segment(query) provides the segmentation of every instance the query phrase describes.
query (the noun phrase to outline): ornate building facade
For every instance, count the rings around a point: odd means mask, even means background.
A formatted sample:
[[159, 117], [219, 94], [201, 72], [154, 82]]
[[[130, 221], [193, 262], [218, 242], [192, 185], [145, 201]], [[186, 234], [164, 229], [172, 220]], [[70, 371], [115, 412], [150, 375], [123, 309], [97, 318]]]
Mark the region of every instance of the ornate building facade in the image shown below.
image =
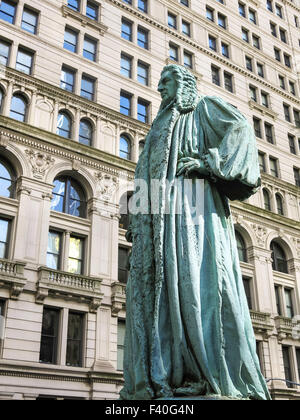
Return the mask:
[[0, 338], [0, 399], [117, 399], [122, 383], [122, 358], [125, 320], [125, 291], [129, 245], [125, 239], [127, 217], [119, 214], [132, 190], [135, 166], [146, 134], [160, 104], [157, 86], [163, 65], [174, 62], [189, 67], [196, 77], [200, 94], [220, 96], [240, 110], [253, 125], [256, 134], [262, 177], [262, 189], [246, 202], [231, 202], [245, 288], [257, 341], [257, 349], [263, 371], [274, 399], [300, 399], [300, 311], [300, 82], [300, 1], [175, 0], [2, 0], [0, 6]]

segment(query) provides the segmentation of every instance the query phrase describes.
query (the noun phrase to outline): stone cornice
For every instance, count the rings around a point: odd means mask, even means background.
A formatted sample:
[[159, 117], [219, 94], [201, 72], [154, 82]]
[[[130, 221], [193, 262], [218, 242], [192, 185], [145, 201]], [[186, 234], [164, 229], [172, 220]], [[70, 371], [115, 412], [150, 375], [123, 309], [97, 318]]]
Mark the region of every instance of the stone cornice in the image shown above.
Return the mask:
[[99, 22], [95, 21], [80, 13], [73, 10], [69, 7], [67, 5], [63, 5], [62, 8], [62, 13], [64, 17], [70, 17], [78, 21], [83, 25], [81, 26], [88, 26], [99, 32], [99, 33], [102, 37], [107, 32], [108, 28], [108, 27]]

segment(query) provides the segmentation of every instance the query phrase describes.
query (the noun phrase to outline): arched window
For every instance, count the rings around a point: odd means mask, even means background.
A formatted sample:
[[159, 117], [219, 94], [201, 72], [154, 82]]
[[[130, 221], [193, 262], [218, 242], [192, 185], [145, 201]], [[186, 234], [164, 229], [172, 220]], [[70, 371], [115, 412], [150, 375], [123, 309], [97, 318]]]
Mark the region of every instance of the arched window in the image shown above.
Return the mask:
[[239, 260], [243, 262], [247, 262], [247, 251], [246, 247], [245, 242], [241, 234], [236, 230], [235, 229], [235, 234], [236, 238]]
[[119, 156], [124, 159], [130, 160], [131, 158], [131, 143], [129, 139], [126, 135], [121, 135], [120, 140], [120, 149]]
[[84, 119], [83, 118], [80, 122], [79, 141], [81, 143], [90, 146], [92, 145], [92, 141], [93, 129], [92, 125], [88, 120]]
[[57, 134], [61, 136], [66, 138], [70, 138], [71, 137], [71, 133], [72, 123], [71, 119], [68, 113], [64, 111], [60, 111], [58, 115], [57, 128]]
[[128, 191], [122, 195], [119, 204], [120, 213], [119, 226], [121, 228], [127, 230], [129, 226], [129, 201], [132, 196], [133, 192], [132, 191]]
[[75, 216], [82, 217], [86, 217], [86, 201], [84, 192], [80, 185], [73, 178], [66, 176], [60, 176], [54, 180], [53, 197], [51, 203], [51, 209], [56, 211], [66, 213]]
[[11, 165], [4, 160], [0, 159], [0, 195], [6, 197], [10, 198], [14, 197], [15, 187], [15, 183], [16, 177]]
[[276, 199], [277, 213], [281, 215], [285, 215], [284, 214], [283, 200], [280, 194], [276, 194]]
[[25, 122], [26, 120], [27, 114], [27, 101], [25, 97], [21, 94], [14, 94], [12, 98], [11, 105], [10, 113], [10, 117], [21, 122]]
[[284, 251], [280, 245], [275, 241], [272, 241], [270, 246], [272, 253], [272, 258], [273, 262], [272, 264], [273, 270], [278, 271], [284, 273], [288, 273], [288, 268], [286, 256]]
[[265, 189], [263, 189], [264, 206], [265, 210], [271, 211], [271, 203], [270, 196], [269, 192]]
[[145, 146], [145, 141], [143, 140], [139, 142], [139, 154], [140, 156], [143, 151]]

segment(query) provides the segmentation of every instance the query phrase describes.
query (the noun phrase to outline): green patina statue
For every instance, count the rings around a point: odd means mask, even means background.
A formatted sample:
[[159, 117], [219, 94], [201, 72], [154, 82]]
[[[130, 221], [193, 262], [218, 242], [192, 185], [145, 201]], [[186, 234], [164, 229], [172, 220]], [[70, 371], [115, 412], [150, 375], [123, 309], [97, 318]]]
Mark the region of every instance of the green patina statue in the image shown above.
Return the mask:
[[[166, 399], [184, 396], [214, 395], [242, 399], [271, 399], [265, 381], [261, 373], [250, 316], [244, 291], [235, 236], [228, 200], [244, 200], [256, 192], [260, 185], [260, 176], [255, 138], [252, 128], [238, 110], [218, 97], [198, 95], [195, 78], [187, 69], [175, 64], [164, 67], [158, 89], [163, 99], [158, 114], [146, 139], [145, 146], [137, 165], [135, 177], [136, 184], [127, 239], [133, 242], [129, 278], [126, 290], [127, 304], [124, 367], [125, 384], [120, 394], [121, 399]], [[187, 198], [189, 194], [196, 203], [194, 207]], [[153, 195], [153, 185], [160, 186]], [[201, 188], [196, 188], [197, 181]]]

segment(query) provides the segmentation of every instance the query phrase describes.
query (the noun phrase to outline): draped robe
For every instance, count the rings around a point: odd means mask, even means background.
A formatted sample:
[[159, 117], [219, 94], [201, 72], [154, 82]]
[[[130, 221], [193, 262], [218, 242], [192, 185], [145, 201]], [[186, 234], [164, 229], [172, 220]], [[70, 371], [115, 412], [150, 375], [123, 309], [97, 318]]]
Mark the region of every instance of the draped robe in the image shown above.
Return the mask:
[[[179, 112], [174, 104], [160, 111], [148, 135], [136, 169], [135, 179], [145, 181], [149, 187], [153, 179], [159, 180], [162, 186], [159, 197], [158, 213], [153, 212], [149, 188], [148, 201], [141, 212], [132, 215], [130, 228], [133, 244], [130, 262], [130, 273], [126, 289], [126, 324], [124, 366], [125, 384], [120, 394], [121, 399], [147, 399], [168, 398], [178, 395], [206, 395], [211, 394], [239, 398], [270, 399], [266, 384], [261, 372], [256, 350], [256, 344], [241, 275], [233, 224], [227, 199], [246, 199], [256, 192], [260, 184], [260, 177], [255, 136], [251, 127], [239, 111], [219, 98], [206, 96], [198, 99], [197, 107], [191, 112]], [[175, 180], [183, 185], [181, 192], [185, 197], [184, 176], [176, 177], [177, 163], [181, 157], [191, 157], [204, 160], [210, 175], [203, 177], [203, 214], [200, 224], [191, 223], [190, 208], [185, 199], [179, 201], [179, 190], [163, 188], [167, 183]], [[182, 212], [174, 211], [180, 202]]]

